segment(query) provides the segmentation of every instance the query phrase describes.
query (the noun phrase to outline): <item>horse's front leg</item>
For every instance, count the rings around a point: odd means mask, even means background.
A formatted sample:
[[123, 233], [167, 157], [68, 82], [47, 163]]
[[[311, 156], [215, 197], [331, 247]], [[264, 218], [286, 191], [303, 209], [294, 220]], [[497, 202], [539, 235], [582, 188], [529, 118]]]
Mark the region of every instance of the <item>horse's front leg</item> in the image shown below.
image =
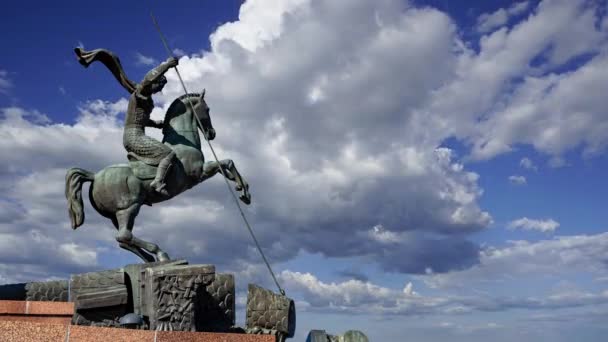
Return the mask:
[[220, 167], [222, 168], [223, 172], [228, 179], [236, 183], [235, 190], [241, 192], [240, 198], [244, 203], [249, 204], [251, 203], [251, 196], [249, 192], [249, 188], [248, 184], [242, 177], [236, 168], [233, 161], [230, 159], [224, 159], [219, 162], [219, 164], [215, 161], [205, 162], [204, 167], [203, 174], [200, 180], [201, 182], [211, 177], [220, 172]]
[[233, 161], [229, 159], [221, 161], [226, 163], [223, 166], [230, 172], [235, 179], [236, 184], [237, 182], [236, 190], [241, 192], [240, 199], [246, 204], [251, 204], [251, 195], [249, 191], [249, 186], [248, 184], [241, 175], [237, 169]]

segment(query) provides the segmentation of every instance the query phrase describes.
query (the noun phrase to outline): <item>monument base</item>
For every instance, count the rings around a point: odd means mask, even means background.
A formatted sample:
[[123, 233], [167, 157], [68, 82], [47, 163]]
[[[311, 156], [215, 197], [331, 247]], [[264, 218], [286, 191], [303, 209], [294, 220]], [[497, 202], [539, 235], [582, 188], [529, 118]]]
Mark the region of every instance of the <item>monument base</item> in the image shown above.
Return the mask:
[[[65, 302], [51, 302], [29, 301], [6, 301], [0, 300], [0, 321], [19, 321], [45, 323], [49, 323], [70, 324], [74, 313], [74, 307], [73, 303]], [[1, 338], [0, 341], [6, 341]]]
[[[151, 331], [156, 335], [161, 332], [219, 332], [233, 335], [262, 336], [281, 342], [295, 334], [295, 308], [293, 300], [250, 283], [249, 288], [245, 328], [235, 327], [235, 284], [233, 274], [216, 274], [214, 265], [190, 265], [185, 260], [128, 265], [122, 268], [74, 275], [68, 280], [5, 285], [0, 285], [0, 300], [13, 300], [13, 307], [23, 307], [25, 311], [2, 312], [0, 306], [0, 321], [3, 314], [6, 320], [33, 321], [71, 324], [71, 326], [85, 326], [115, 328], [128, 328], [140, 331]], [[38, 307], [50, 306], [65, 304], [70, 306], [70, 312], [64, 312], [56, 317], [51, 314], [34, 316], [31, 311]]]
[[98, 327], [51, 323], [39, 323], [20, 321], [0, 321], [0, 341], [23, 342], [41, 341], [50, 342], [104, 342], [108, 341], [119, 342], [180, 342], [184, 341], [195, 342], [277, 342], [276, 337], [269, 335], [236, 334], [224, 333], [157, 331]]

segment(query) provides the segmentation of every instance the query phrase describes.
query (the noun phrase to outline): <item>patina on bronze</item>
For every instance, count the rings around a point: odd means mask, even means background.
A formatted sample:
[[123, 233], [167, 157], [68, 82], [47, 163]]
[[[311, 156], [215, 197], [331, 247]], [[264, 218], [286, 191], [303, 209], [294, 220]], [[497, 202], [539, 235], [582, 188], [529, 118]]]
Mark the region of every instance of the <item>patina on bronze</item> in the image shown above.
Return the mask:
[[[172, 261], [131, 264], [120, 268], [71, 275], [69, 279], [19, 284], [0, 285], [0, 300], [74, 302], [74, 311], [71, 324], [78, 325], [150, 330], [223, 332], [274, 335], [277, 342], [283, 342], [294, 335], [296, 327], [296, 315], [294, 301], [290, 298], [277, 294], [253, 284], [249, 284], [246, 309], [246, 327], [235, 326], [235, 282], [233, 274], [217, 273], [213, 265], [198, 264], [190, 265], [185, 259]], [[367, 342], [367, 340], [356, 340], [348, 339], [344, 342]], [[323, 342], [334, 341], [322, 338]]]
[[[103, 63], [131, 95], [127, 112], [123, 142], [128, 153], [129, 164], [111, 165], [95, 173], [79, 168], [73, 168], [67, 171], [65, 193], [68, 203], [68, 208], [73, 230], [83, 224], [84, 218], [82, 195], [82, 183], [92, 182], [89, 191], [89, 198], [92, 205], [101, 215], [110, 219], [117, 230], [116, 240], [121, 248], [131, 251], [146, 262], [165, 261], [171, 259], [157, 244], [139, 239], [132, 234], [135, 219], [142, 205], [149, 205], [168, 200], [222, 171], [228, 179], [236, 183], [235, 189], [240, 192], [240, 200], [247, 204], [251, 201], [248, 184], [239, 173], [232, 160], [206, 161], [201, 150], [201, 143], [198, 129], [202, 130], [206, 139], [211, 140], [216, 136], [211, 121], [209, 108], [204, 98], [206, 92], [186, 94], [174, 100], [167, 110], [164, 120], [156, 122], [149, 119], [153, 106], [151, 95], [161, 90], [166, 81], [162, 75], [170, 68], [177, 65], [177, 60], [171, 58], [148, 73], [141, 83], [137, 84], [127, 78], [118, 57], [108, 50], [100, 49], [89, 51], [75, 49], [79, 62], [86, 67], [96, 61]], [[163, 140], [159, 142], [145, 135], [146, 126], [162, 128]]]

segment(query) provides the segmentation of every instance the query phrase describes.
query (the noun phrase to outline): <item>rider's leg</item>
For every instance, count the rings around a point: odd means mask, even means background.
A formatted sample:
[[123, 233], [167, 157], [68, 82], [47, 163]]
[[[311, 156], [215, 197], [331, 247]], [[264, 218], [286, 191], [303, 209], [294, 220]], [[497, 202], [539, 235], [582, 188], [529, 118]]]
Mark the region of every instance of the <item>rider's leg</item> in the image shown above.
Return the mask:
[[158, 166], [155, 178], [150, 185], [156, 191], [160, 193], [167, 194], [164, 189], [166, 185], [165, 180], [167, 174], [171, 166], [172, 166], [175, 155], [175, 151], [171, 151], [168, 155], [161, 160]]

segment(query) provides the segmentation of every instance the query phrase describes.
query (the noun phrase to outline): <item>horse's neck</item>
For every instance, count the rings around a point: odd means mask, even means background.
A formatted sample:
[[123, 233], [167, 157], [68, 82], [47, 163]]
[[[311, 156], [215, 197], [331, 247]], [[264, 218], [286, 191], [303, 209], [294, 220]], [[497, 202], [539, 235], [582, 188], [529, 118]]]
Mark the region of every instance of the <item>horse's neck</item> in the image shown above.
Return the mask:
[[166, 122], [167, 127], [163, 130], [164, 136], [164, 141], [172, 145], [185, 144], [200, 149], [201, 147], [200, 138], [197, 126], [190, 111], [171, 118], [168, 123]]

